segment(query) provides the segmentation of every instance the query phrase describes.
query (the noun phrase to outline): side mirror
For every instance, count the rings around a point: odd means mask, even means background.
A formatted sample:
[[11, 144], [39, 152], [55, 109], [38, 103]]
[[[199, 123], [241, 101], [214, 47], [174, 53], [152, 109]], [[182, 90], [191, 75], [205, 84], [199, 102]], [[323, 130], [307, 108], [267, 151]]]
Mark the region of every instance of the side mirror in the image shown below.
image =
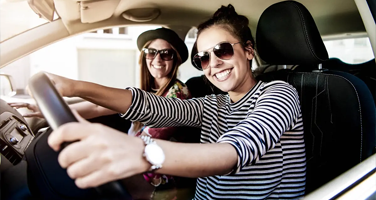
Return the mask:
[[13, 79], [11, 75], [4, 74], [0, 74], [0, 96], [4, 96], [11, 97], [17, 94], [16, 89]]

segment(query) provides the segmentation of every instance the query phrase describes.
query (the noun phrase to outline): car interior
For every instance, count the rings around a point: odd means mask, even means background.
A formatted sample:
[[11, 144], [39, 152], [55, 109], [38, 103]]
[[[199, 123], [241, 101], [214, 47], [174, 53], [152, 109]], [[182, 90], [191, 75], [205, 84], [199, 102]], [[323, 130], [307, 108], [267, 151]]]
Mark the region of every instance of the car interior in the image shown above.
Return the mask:
[[[257, 2], [265, 9], [247, 15], [254, 21], [251, 27], [256, 41], [257, 59], [258, 68], [255, 72], [256, 79], [264, 81], [281, 80], [288, 82], [298, 90], [303, 115], [307, 163], [306, 186], [306, 196], [302, 199], [338, 199], [372, 176], [375, 181], [376, 167], [376, 63], [374, 58], [366, 62], [355, 64], [349, 64], [337, 58], [330, 58], [321, 35], [334, 31], [321, 25], [326, 23], [315, 8], [315, 16], [310, 9], [316, 6], [307, 6], [305, 1], [289, 1]], [[5, 199], [132, 199], [127, 190], [118, 180], [99, 187], [84, 190], [77, 188], [74, 182], [60, 166], [57, 161], [58, 152], [53, 151], [47, 144], [47, 139], [52, 130], [50, 126], [61, 118], [61, 113], [71, 112], [64, 107], [61, 112], [55, 108], [66, 105], [42, 74], [38, 79], [29, 82], [36, 101], [46, 106], [46, 112], [58, 113], [55, 118], [42, 122], [38, 120], [39, 125], [31, 127], [18, 111], [10, 107], [4, 99], [0, 101], [0, 116], [1, 182], [0, 196]], [[169, 12], [169, 16], [183, 15], [193, 9], [197, 9], [195, 18], [185, 20], [186, 26], [178, 26], [180, 17], [168, 19], [172, 21], [169, 26], [182, 35], [187, 33], [188, 27], [195, 26], [197, 21], [202, 21], [214, 11], [201, 10], [189, 4], [175, 12], [173, 4], [164, 10], [156, 5], [133, 1], [129, 4], [125, 1], [90, 1], [68, 2], [56, 0], [45, 2], [44, 6], [57, 11], [61, 19], [46, 25], [41, 28], [50, 29], [54, 26], [60, 27], [48, 32], [48, 40], [40, 40], [40, 48], [70, 35], [103, 27], [101, 20], [106, 20], [105, 26], [116, 26], [123, 25], [123, 21], [114, 16], [120, 16], [135, 23], [152, 20], [154, 24], [164, 24], [167, 20], [164, 11]], [[2, 67], [10, 63], [21, 55], [25, 55], [35, 50], [33, 42], [45, 36], [35, 29], [24, 35], [19, 35], [1, 43], [0, 47], [8, 50], [0, 55], [5, 58], [0, 61]], [[376, 3], [372, 1], [358, 1], [354, 2], [360, 7], [365, 3], [369, 8], [373, 22], [363, 24], [361, 15], [351, 7], [345, 7], [350, 14], [344, 19], [360, 22], [350, 28], [366, 30], [376, 50]], [[204, 75], [190, 77], [186, 82], [193, 98], [224, 93], [209, 82]], [[96, 118], [89, 121], [101, 123], [126, 133], [131, 124], [115, 115]], [[187, 184], [181, 190], [181, 199], [193, 199], [195, 181], [187, 178]], [[246, 13], [246, 6], [234, 0], [233, 4], [239, 13]], [[18, 44], [15, 39], [32, 36], [37, 38], [28, 43]], [[80, 15], [71, 15], [64, 7], [76, 7], [81, 11]], [[200, 130], [192, 130], [193, 134], [189, 142], [199, 142]], [[364, 199], [376, 199], [376, 187], [372, 187], [370, 194]], [[345, 13], [338, 13], [332, 22], [346, 23], [338, 19]], [[53, 20], [50, 15], [41, 13], [43, 17]], [[38, 4], [34, 4], [34, 10], [41, 10]], [[345, 182], [343, 177], [351, 178], [351, 182]], [[198, 50], [193, 46], [191, 56]], [[52, 91], [48, 96], [41, 91]], [[119, 8], [130, 8], [125, 12]], [[78, 20], [82, 22], [78, 24], [72, 23]], [[47, 105], [52, 102], [58, 103], [54, 105]], [[105, 6], [102, 12], [96, 12]], [[204, 6], [210, 2], [202, 2]], [[27, 48], [20, 48], [23, 44]], [[55, 97], [59, 99], [49, 101]], [[65, 26], [56, 26], [60, 23]]]

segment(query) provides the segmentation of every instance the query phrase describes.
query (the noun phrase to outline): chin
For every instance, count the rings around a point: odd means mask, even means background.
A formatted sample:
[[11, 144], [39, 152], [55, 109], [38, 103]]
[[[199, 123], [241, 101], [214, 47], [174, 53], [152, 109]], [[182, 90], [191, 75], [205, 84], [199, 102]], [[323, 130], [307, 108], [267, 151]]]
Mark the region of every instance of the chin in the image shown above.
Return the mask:
[[224, 86], [215, 85], [217, 88], [224, 92], [228, 92], [231, 91], [232, 88]]
[[227, 93], [232, 90], [228, 89], [219, 89], [222, 91]]

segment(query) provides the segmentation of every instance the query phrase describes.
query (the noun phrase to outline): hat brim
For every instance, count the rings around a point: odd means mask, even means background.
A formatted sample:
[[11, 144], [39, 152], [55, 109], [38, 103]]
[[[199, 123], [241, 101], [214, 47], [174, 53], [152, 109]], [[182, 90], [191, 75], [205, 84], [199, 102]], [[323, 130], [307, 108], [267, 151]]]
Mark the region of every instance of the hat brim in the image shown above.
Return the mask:
[[150, 30], [145, 32], [140, 35], [137, 40], [137, 45], [139, 50], [141, 51], [145, 44], [149, 41], [157, 39], [162, 39], [166, 41], [176, 49], [176, 50], [179, 54], [181, 58], [183, 63], [187, 60], [188, 56], [188, 49], [186, 45], [182, 39], [173, 31], [169, 29], [165, 28], [158, 28], [160, 29]]

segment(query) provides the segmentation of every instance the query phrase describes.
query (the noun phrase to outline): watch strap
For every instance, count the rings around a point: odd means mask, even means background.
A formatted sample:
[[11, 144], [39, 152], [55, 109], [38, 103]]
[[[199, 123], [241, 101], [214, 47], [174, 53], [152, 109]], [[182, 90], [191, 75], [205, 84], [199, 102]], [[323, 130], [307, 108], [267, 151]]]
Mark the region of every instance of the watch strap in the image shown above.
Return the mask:
[[[161, 164], [155, 164], [151, 162], [150, 161], [147, 156], [145, 152], [144, 151], [144, 155], [143, 155], [146, 159], [151, 165], [151, 168], [150, 166], [149, 171], [151, 171], [151, 172], [159, 169], [163, 167], [162, 166]], [[146, 146], [154, 143], [155, 144], [157, 143], [149, 136], [144, 135], [140, 137], [144, 142], [145, 144], [145, 149], [146, 147]]]

